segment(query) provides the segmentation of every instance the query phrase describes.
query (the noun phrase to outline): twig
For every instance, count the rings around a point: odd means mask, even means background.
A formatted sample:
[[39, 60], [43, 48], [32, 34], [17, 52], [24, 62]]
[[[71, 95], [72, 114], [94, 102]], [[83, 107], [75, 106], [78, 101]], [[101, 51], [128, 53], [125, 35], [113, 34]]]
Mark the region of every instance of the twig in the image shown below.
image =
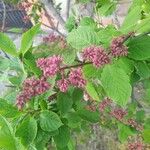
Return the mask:
[[50, 26], [45, 24], [46, 23], [43, 23], [41, 24], [47, 27], [56, 32], [63, 37], [66, 37], [66, 35], [59, 31], [57, 28], [53, 27]]
[[115, 12], [114, 15], [115, 23], [118, 28], [120, 27], [120, 21], [119, 23], [117, 12]]
[[70, 9], [71, 0], [67, 0], [66, 11], [66, 19], [70, 18], [69, 17]]
[[18, 86], [9, 85], [5, 85], [5, 87], [16, 88]]
[[129, 34], [128, 32], [128, 36], [127, 34], [122, 43], [126, 42], [129, 38], [135, 34], [134, 32], [130, 32]]
[[45, 9], [50, 16], [51, 14], [51, 12], [56, 19], [57, 19], [64, 29], [65, 27], [65, 22], [61, 15], [60, 15], [54, 6], [52, 0], [40, 0], [42, 4], [43, 2]]
[[85, 62], [87, 63], [82, 63], [75, 65], [68, 66], [64, 67], [63, 67], [59, 70], [63, 70], [67, 69], [80, 67], [90, 64], [92, 64], [92, 62]]

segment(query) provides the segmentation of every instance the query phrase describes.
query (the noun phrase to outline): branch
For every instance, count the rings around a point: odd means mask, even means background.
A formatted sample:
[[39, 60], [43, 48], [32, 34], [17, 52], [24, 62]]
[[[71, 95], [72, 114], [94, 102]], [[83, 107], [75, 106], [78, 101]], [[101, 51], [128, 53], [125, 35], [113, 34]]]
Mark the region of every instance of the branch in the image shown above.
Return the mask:
[[117, 12], [116, 13], [115, 11], [114, 16], [115, 23], [119, 29], [120, 26], [120, 21], [119, 23]]
[[54, 27], [50, 27], [52, 26], [47, 25], [44, 23], [41, 24], [56, 32], [63, 37], [67, 38], [66, 37], [66, 35], [65, 35], [56, 28]]
[[70, 8], [71, 0], [67, 0], [66, 11], [66, 19], [70, 18], [69, 17]]
[[90, 64], [92, 64], [92, 62], [85, 62], [87, 63], [82, 63], [75, 65], [67, 66], [60, 69], [60, 70], [64, 70], [67, 69], [80, 67]]
[[59, 14], [53, 4], [52, 0], [40, 0], [42, 4], [43, 2], [45, 9], [50, 16], [51, 16], [51, 12], [53, 15], [59, 22], [62, 26], [63, 27], [65, 28], [65, 22], [61, 15]]

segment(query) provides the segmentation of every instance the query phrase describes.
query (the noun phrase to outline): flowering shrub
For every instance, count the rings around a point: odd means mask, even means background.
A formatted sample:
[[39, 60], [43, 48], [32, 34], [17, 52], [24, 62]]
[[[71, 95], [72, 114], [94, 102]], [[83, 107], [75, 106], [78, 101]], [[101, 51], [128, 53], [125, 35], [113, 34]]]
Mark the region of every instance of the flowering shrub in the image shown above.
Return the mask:
[[[134, 2], [122, 26], [119, 29], [112, 25], [104, 26], [99, 27], [99, 23], [91, 18], [82, 18], [78, 24], [73, 25], [73, 22], [67, 22], [66, 26], [69, 32], [66, 38], [56, 35], [53, 33], [43, 38], [43, 43], [35, 47], [31, 46], [34, 38], [39, 32], [41, 24], [39, 23], [23, 34], [20, 50], [18, 50], [12, 41], [4, 33], [0, 33], [0, 48], [12, 57], [7, 60], [3, 58], [0, 59], [0, 67], [2, 71], [8, 71], [7, 81], [12, 87], [12, 92], [9, 92], [0, 99], [0, 149], [17, 150], [34, 149], [41, 150], [48, 149], [52, 145], [59, 150], [76, 150], [73, 133], [77, 131], [82, 131], [87, 125], [90, 129], [91, 124], [97, 123], [100, 126], [105, 128], [116, 129], [118, 134], [118, 141], [125, 144], [127, 149], [132, 150], [144, 150], [149, 147], [150, 139], [150, 119], [148, 113], [147, 106], [149, 106], [150, 76], [150, 44], [149, 28], [146, 24], [149, 23], [149, 19], [144, 13], [145, 11], [138, 8], [138, 4]], [[103, 12], [102, 7], [110, 5], [115, 9], [115, 4], [111, 0], [108, 4], [97, 2], [96, 12], [107, 15], [113, 11]], [[138, 86], [141, 83], [144, 90], [144, 94], [141, 101], [135, 95], [135, 90]], [[20, 8], [27, 9], [32, 5], [25, 4]], [[137, 24], [136, 17], [141, 20], [141, 24]], [[130, 22], [132, 16], [136, 21]], [[140, 13], [140, 19], [137, 14], [139, 9]], [[8, 74], [14, 70], [14, 75]]]

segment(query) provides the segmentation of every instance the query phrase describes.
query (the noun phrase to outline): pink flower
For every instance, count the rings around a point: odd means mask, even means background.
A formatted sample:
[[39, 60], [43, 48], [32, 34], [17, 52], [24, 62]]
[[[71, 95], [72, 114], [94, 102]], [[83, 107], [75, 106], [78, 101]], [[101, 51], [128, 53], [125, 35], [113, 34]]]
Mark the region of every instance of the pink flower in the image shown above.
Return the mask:
[[111, 113], [112, 116], [119, 120], [122, 120], [127, 113], [128, 112], [124, 110], [119, 108], [115, 108], [117, 109], [114, 109]]
[[60, 66], [63, 60], [62, 57], [58, 56], [55, 56], [54, 54], [54, 56], [46, 58], [41, 58], [36, 61], [38, 62], [36, 62], [38, 67], [42, 70], [45, 77], [53, 76], [57, 74], [60, 68]]
[[60, 40], [60, 36], [57, 36], [53, 33], [52, 33], [47, 36], [43, 38], [43, 40], [45, 43], [50, 42], [50, 43], [53, 42], [58, 42]]
[[128, 150], [144, 150], [144, 146], [142, 142], [138, 141], [134, 141], [136, 142], [130, 142], [128, 145]]
[[86, 81], [83, 77], [82, 71], [81, 68], [79, 68], [71, 70], [70, 74], [69, 75], [69, 80], [71, 84], [77, 87], [82, 88], [86, 85]]
[[17, 96], [17, 100], [16, 104], [20, 110], [23, 106], [24, 106], [26, 102], [30, 100], [33, 96], [36, 96], [42, 94], [47, 91], [50, 87], [50, 84], [44, 80], [43, 76], [41, 79], [36, 79], [33, 77], [31, 78], [29, 78], [24, 81], [23, 85], [23, 89], [21, 93]]
[[104, 50], [102, 47], [91, 46], [86, 48], [83, 50], [83, 56], [84, 60], [87, 60], [93, 63], [94, 66], [98, 68], [104, 66], [106, 64], [110, 63], [110, 59], [108, 55]]
[[86, 48], [83, 50], [83, 58], [86, 60], [93, 61], [93, 60], [96, 56], [95, 49], [96, 47], [95, 46], [91, 46]]
[[110, 99], [106, 97], [99, 105], [99, 111], [102, 112], [107, 108], [105, 107], [107, 107], [112, 103], [111, 99]]
[[58, 81], [57, 80], [57, 85], [59, 88], [61, 92], [66, 92], [68, 89], [69, 85], [69, 81], [66, 79], [62, 79]]
[[121, 37], [114, 38], [112, 41], [110, 48], [111, 48], [111, 52], [114, 57], [125, 56], [129, 55], [128, 54], [128, 48], [124, 45], [123, 44], [125, 37], [126, 36], [119, 36]]
[[127, 123], [128, 121], [128, 125], [129, 125], [139, 131], [142, 131], [143, 130], [143, 126], [138, 124], [134, 119], [128, 119]]

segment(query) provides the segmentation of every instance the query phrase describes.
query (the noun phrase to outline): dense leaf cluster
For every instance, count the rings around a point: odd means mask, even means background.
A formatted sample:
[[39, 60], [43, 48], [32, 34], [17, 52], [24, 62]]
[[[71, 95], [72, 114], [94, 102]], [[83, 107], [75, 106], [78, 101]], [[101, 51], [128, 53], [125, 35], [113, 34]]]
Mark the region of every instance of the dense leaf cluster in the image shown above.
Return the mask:
[[[33, 42], [34, 38], [40, 31], [40, 24], [37, 24], [22, 35], [21, 45], [18, 50], [15, 45], [7, 35], [0, 33], [0, 48], [11, 57], [8, 59], [1, 57], [0, 62], [1, 75], [0, 80], [9, 83], [13, 88], [5, 95], [0, 100], [0, 149], [15, 150], [43, 150], [53, 145], [59, 150], [75, 150], [76, 148], [73, 132], [83, 132], [87, 125], [90, 129], [90, 125], [96, 123], [102, 127], [112, 129], [117, 129], [119, 141], [126, 144], [129, 139], [129, 149], [145, 148], [150, 142], [150, 121], [148, 109], [150, 102], [150, 38], [149, 34], [150, 28], [147, 24], [150, 23], [150, 16], [149, 1], [138, 0], [134, 0], [124, 21], [121, 27], [117, 29], [114, 25], [109, 25], [106, 27], [100, 26], [94, 19], [87, 17], [82, 18], [78, 24], [74, 16], [68, 19], [66, 26], [69, 32], [66, 39], [63, 39], [63, 44], [65, 41], [65, 46], [60, 46], [60, 40], [56, 41], [47, 40], [39, 46], [33, 47]], [[46, 76], [51, 88], [39, 94], [33, 94], [21, 110], [16, 107], [16, 97], [23, 88], [23, 84], [26, 79], [33, 76], [40, 79], [43, 74], [36, 62], [41, 59], [46, 60], [55, 56], [53, 55], [62, 57], [66, 65], [58, 69], [53, 76]], [[62, 82], [58, 84], [63, 75], [68, 76], [74, 68], [82, 69], [82, 76], [79, 71], [78, 79], [84, 78], [84, 86], [67, 86], [67, 90], [63, 87], [59, 89], [57, 85], [62, 86]], [[116, 7], [116, 2], [108, 0], [97, 1], [95, 11], [99, 14], [106, 16], [112, 14]], [[116, 40], [123, 36], [127, 37], [121, 42], [117, 42], [117, 47], [115, 42], [115, 51], [118, 46], [128, 52], [124, 55], [120, 55], [120, 50], [118, 55], [114, 57], [112, 50], [112, 43]], [[94, 56], [90, 57], [87, 62], [82, 56], [83, 50], [93, 47], [100, 47], [100, 56], [94, 49]], [[107, 54], [111, 60], [99, 66], [93, 65], [95, 61], [93, 59], [99, 60], [101, 55]], [[140, 99], [136, 97], [135, 92], [139, 84], [142, 85], [143, 94]], [[107, 96], [112, 103], [110, 108], [104, 101]], [[32, 92], [37, 86], [33, 85], [29, 87]], [[91, 2], [88, 0], [77, 1], [85, 3]], [[73, 83], [73, 77], [68, 82]], [[47, 66], [45, 62], [46, 70], [52, 63]], [[129, 137], [133, 138], [130, 141]], [[139, 135], [141, 139], [138, 139]]]

